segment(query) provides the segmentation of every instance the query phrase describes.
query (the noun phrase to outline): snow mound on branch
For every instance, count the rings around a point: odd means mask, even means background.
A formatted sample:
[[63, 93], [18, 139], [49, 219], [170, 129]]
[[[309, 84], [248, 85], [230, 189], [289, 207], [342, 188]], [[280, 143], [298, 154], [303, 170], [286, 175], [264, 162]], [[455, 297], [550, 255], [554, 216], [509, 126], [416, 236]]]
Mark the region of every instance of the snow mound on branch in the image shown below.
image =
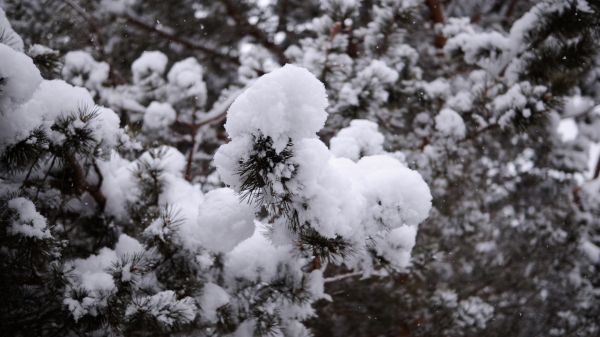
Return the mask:
[[[114, 250], [107, 247], [100, 249], [97, 254], [84, 258], [79, 258], [66, 262], [64, 269], [67, 273], [69, 282], [66, 290], [64, 303], [67, 307], [76, 321], [86, 314], [96, 316], [99, 309], [107, 306], [106, 297], [116, 290], [116, 286], [115, 281], [109, 270], [120, 257], [124, 257], [143, 252], [143, 247], [138, 241], [124, 234], [122, 234], [119, 238]], [[83, 298], [75, 297], [69, 295], [73, 290], [84, 291], [85, 295]]]
[[16, 216], [7, 229], [9, 233], [16, 234], [31, 238], [40, 239], [46, 239], [51, 237], [50, 231], [48, 230], [46, 220], [36, 209], [34, 204], [29, 200], [23, 197], [19, 197], [9, 200], [7, 206], [11, 209], [16, 212]]
[[201, 296], [199, 302], [202, 312], [202, 318], [210, 322], [214, 323], [218, 321], [217, 310], [221, 307], [229, 303], [230, 297], [228, 293], [224, 289], [217, 285], [211, 282], [209, 282], [204, 285]]
[[171, 93], [170, 99], [173, 103], [187, 97], [193, 97], [197, 106], [202, 107], [206, 103], [207, 93], [206, 85], [203, 79], [203, 69], [202, 67], [195, 58], [190, 57], [174, 64], [167, 76], [170, 88], [169, 89]]
[[173, 108], [170, 103], [152, 102], [146, 109], [143, 119], [143, 126], [145, 129], [152, 130], [162, 129], [172, 124], [176, 119], [176, 112]]
[[[0, 31], [3, 36], [3, 43], [16, 51], [20, 52], [24, 52], [24, 44], [22, 39], [13, 29], [5, 14], [4, 10], [0, 7]], [[4, 60], [4, 58], [0, 57], [0, 60]]]
[[15, 106], [24, 103], [29, 100], [41, 82], [42, 78], [39, 71], [33, 62], [31, 58], [20, 52], [16, 51], [8, 46], [0, 43], [0, 103], [0, 113], [7, 114]]
[[105, 62], [98, 62], [89, 54], [83, 51], [74, 51], [66, 53], [64, 60], [64, 65], [62, 71], [62, 75], [68, 82], [77, 86], [82, 86], [88, 88], [99, 89], [103, 82], [107, 80], [109, 71], [109, 65]]
[[[119, 118], [112, 110], [96, 106], [92, 97], [86, 89], [72, 86], [61, 80], [44, 81], [31, 58], [0, 43], [0, 148], [25, 139], [30, 136], [32, 131], [39, 129], [44, 132], [51, 143], [61, 146], [65, 137], [65, 131], [56, 130], [53, 126], [63, 118], [72, 118], [73, 129], [84, 128], [89, 130], [94, 141], [101, 143], [107, 148], [116, 146], [121, 141], [126, 139], [126, 135], [119, 126]], [[88, 116], [95, 116], [89, 120]], [[66, 132], [75, 132], [71, 130]]]
[[240, 202], [239, 198], [234, 191], [228, 188], [221, 188], [208, 192], [205, 196], [204, 202], [200, 206], [197, 230], [192, 233], [197, 236], [206, 248], [216, 252], [229, 252], [242, 241], [250, 237], [254, 232], [254, 211], [248, 204]]
[[464, 121], [460, 115], [455, 111], [451, 109], [445, 109], [441, 110], [439, 114], [435, 118], [435, 127], [442, 135], [455, 137], [459, 139], [464, 138], [466, 134], [466, 129]]
[[168, 64], [168, 59], [166, 55], [159, 51], [144, 51], [140, 57], [134, 61], [131, 67], [134, 83], [139, 83], [143, 79], [147, 77], [153, 73], [163, 74], [166, 68], [167, 62]]
[[341, 129], [336, 136], [331, 139], [330, 144], [330, 149], [333, 154], [338, 157], [344, 157], [356, 161], [364, 155], [373, 155], [383, 153], [383, 148], [384, 136], [378, 132], [378, 127], [376, 123], [366, 120], [353, 120], [348, 127]]
[[306, 69], [293, 65], [288, 64], [284, 67], [262, 76], [234, 101], [228, 112], [228, 117], [225, 127], [230, 137], [239, 137], [245, 135], [272, 137], [275, 149], [279, 152], [284, 148], [290, 139], [294, 140], [314, 137], [323, 126], [327, 117], [325, 109], [328, 105], [327, 96], [324, 85], [312, 74]]
[[[289, 200], [290, 207], [294, 208], [297, 223], [302, 224], [322, 237], [343, 240], [351, 245], [356, 253], [344, 261], [349, 268], [362, 268], [365, 273], [372, 272], [368, 244], [374, 239], [381, 243], [380, 254], [398, 268], [407, 267], [417, 231], [416, 226], [427, 217], [431, 206], [431, 194], [427, 185], [418, 172], [412, 170], [390, 155], [377, 154], [360, 158], [363, 154], [382, 153], [383, 136], [377, 132], [377, 125], [367, 121], [356, 121], [332, 142], [332, 151], [314, 135], [326, 116], [324, 108], [327, 104], [322, 85], [305, 70], [290, 65], [259, 78], [234, 104], [229, 111], [227, 125], [231, 142], [220, 147], [215, 156], [215, 165], [224, 182], [243, 195], [259, 190], [259, 196], [248, 202], [257, 207], [277, 205], [280, 200]], [[271, 225], [269, 236], [275, 249], [294, 245], [297, 233], [289, 230], [288, 218], [278, 215]], [[236, 274], [249, 267], [237, 262], [238, 252], [249, 248], [252, 242], [261, 241], [253, 237], [237, 246], [230, 257], [230, 262], [237, 265]], [[247, 167], [260, 169], [258, 187], [254, 188], [243, 171]], [[333, 155], [337, 153], [346, 154], [357, 162]], [[267, 245], [253, 246], [252, 250], [267, 249]], [[300, 92], [304, 103], [292, 104], [300, 99]], [[295, 121], [302, 111], [302, 121]], [[272, 143], [263, 136], [273, 137]]]

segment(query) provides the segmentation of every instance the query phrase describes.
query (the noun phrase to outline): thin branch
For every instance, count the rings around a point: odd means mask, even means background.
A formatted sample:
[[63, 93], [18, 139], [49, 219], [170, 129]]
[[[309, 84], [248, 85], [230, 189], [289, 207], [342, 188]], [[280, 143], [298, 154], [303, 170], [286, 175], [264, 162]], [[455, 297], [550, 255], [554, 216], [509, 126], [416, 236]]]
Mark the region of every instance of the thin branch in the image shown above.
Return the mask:
[[[96, 19], [91, 15], [86, 12], [87, 11], [72, 0], [65, 0], [65, 3], [79, 14], [85, 22], [87, 22], [89, 29], [94, 36], [93, 42], [103, 61], [108, 62], [109, 59], [106, 57], [105, 48], [105, 43], [100, 29]], [[123, 84], [127, 82], [122, 78], [119, 74], [114, 71], [114, 67], [109, 62], [109, 76], [115, 84]]]
[[[445, 21], [443, 8], [441, 2], [438, 0], [426, 0], [426, 4], [431, 14], [431, 18], [434, 23], [434, 27], [437, 24], [443, 24]], [[436, 47], [439, 48], [443, 48], [446, 42], [446, 38], [441, 32], [436, 34], [434, 42]]]
[[594, 180], [600, 177], [600, 155], [599, 155], [597, 160], [593, 175], [592, 176], [592, 180]]
[[257, 42], [274, 54], [280, 64], [284, 64], [288, 62], [287, 58], [282, 49], [269, 38], [268, 34], [255, 25], [250, 24], [245, 16], [238, 9], [236, 5], [237, 2], [233, 2], [229, 0], [221, 0], [226, 9], [227, 13], [236, 23], [236, 27], [239, 33], [243, 34], [247, 34], [255, 38]]
[[324, 279], [324, 283], [330, 283], [335, 282], [349, 278], [363, 275], [363, 273], [361, 272], [349, 272], [351, 273], [342, 274], [330, 277]]
[[211, 111], [204, 115], [202, 119], [189, 126], [192, 137], [192, 146], [188, 155], [186, 166], [185, 176], [186, 180], [191, 181], [192, 179], [192, 166], [195, 152], [197, 151], [199, 144], [197, 139], [199, 130], [206, 125], [219, 122], [225, 119], [227, 111], [230, 106], [233, 102], [245, 88], [243, 88], [234, 92], [224, 101], [215, 103]]
[[157, 35], [182, 45], [186, 48], [199, 51], [213, 58], [225, 61], [235, 65], [240, 65], [239, 60], [235, 57], [222, 53], [208, 47], [196, 43], [175, 34], [160, 28], [155, 25], [149, 24], [140, 19], [128, 14], [127, 13], [124, 17], [129, 23], [141, 29], [157, 34]]
[[508, 19], [514, 14], [518, 0], [511, 0], [509, 6], [505, 15], [505, 19]]
[[[97, 204], [100, 209], [104, 209], [106, 202], [106, 198], [101, 191], [99, 186], [93, 186], [88, 183], [85, 177], [85, 173], [80, 165], [77, 161], [74, 154], [70, 154], [65, 157], [66, 161], [70, 168], [73, 172], [76, 185], [80, 192], [87, 192], [93, 197]], [[100, 181], [102, 179], [99, 177]]]

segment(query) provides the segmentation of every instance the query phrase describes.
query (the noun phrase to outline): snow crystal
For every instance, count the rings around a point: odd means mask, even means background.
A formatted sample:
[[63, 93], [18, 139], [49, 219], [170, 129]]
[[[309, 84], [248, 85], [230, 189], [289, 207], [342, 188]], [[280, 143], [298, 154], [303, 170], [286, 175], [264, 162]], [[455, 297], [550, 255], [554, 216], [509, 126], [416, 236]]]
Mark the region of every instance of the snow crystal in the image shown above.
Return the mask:
[[37, 211], [34, 204], [29, 200], [22, 197], [18, 197], [8, 201], [7, 206], [11, 209], [16, 212], [16, 218], [12, 221], [7, 229], [8, 232], [14, 235], [21, 235], [29, 238], [42, 239], [50, 238], [51, 235], [47, 227], [46, 219], [39, 213]]
[[146, 109], [143, 119], [143, 127], [148, 130], [162, 129], [172, 124], [176, 119], [176, 113], [172, 106], [168, 103], [152, 102]]
[[377, 124], [367, 120], [353, 120], [348, 127], [341, 129], [336, 136], [330, 140], [330, 149], [333, 154], [339, 157], [344, 157], [356, 161], [361, 157], [365, 155], [374, 155], [384, 152], [383, 148], [384, 136], [378, 130]]
[[322, 83], [306, 69], [288, 64], [284, 67], [262, 76], [234, 101], [229, 110], [225, 127], [230, 137], [234, 138], [246, 135], [262, 135], [272, 138], [275, 149], [279, 152], [285, 147], [289, 140], [313, 137], [323, 126], [327, 117], [325, 109], [327, 105], [326, 91]]
[[466, 128], [464, 122], [462, 118], [458, 113], [453, 110], [445, 108], [441, 110], [439, 114], [435, 118], [435, 126], [438, 131], [442, 134], [446, 136], [450, 136], [455, 137], [459, 139], [464, 138], [466, 134]]

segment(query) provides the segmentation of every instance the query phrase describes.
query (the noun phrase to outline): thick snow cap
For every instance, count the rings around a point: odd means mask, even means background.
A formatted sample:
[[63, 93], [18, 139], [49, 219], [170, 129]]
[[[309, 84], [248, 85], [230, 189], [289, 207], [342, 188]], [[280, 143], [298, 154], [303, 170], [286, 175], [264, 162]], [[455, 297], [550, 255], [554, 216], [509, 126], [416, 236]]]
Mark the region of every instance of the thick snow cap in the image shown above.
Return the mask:
[[228, 117], [225, 127], [230, 137], [234, 138], [246, 135], [257, 135], [261, 134], [272, 138], [275, 149], [280, 152], [290, 140], [298, 140], [304, 138], [313, 138], [324, 125], [327, 115], [325, 109], [328, 105], [325, 87], [317, 78], [306, 69], [293, 65], [288, 64], [284, 67], [262, 76], [234, 101], [228, 112]]

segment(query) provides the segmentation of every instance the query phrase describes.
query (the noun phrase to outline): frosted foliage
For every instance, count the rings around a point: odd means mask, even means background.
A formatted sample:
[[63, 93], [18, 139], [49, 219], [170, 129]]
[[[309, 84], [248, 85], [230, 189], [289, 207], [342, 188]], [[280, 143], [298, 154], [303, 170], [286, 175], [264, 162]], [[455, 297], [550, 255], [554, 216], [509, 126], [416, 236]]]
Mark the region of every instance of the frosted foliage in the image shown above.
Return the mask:
[[456, 111], [449, 109], [443, 109], [435, 118], [435, 127], [442, 135], [454, 137], [460, 139], [465, 137], [466, 132], [466, 128], [464, 122], [462, 118]]
[[[266, 177], [269, 181], [270, 190], [265, 191], [265, 203], [288, 198], [295, 204], [304, 204], [297, 214], [298, 223], [307, 224], [320, 235], [326, 238], [342, 238], [352, 243], [357, 251], [364, 253], [363, 258], [358, 254], [345, 262], [349, 267], [358, 268], [362, 264], [366, 273], [370, 272], [368, 264], [364, 264], [367, 259], [367, 239], [402, 226], [414, 226], [413, 230], [402, 230], [395, 233], [394, 240], [388, 244], [385, 253], [389, 256], [393, 255], [397, 266], [403, 267], [407, 265], [416, 232], [416, 226], [427, 217], [431, 206], [431, 196], [428, 186], [417, 172], [409, 169], [397, 160], [387, 155], [376, 155], [357, 158], [367, 152], [382, 152], [383, 137], [377, 132], [376, 124], [366, 121], [356, 121], [348, 128], [339, 133], [338, 140], [332, 140], [332, 152], [313, 135], [317, 130], [312, 128], [299, 135], [297, 129], [285, 130], [289, 134], [281, 133], [275, 137], [292, 141], [287, 147], [293, 155], [287, 161], [270, 164], [273, 170]], [[286, 116], [289, 112], [289, 101], [274, 101], [269, 108], [254, 104], [272, 99], [272, 89], [286, 92], [292, 88], [292, 82], [262, 80], [273, 74], [269, 74], [262, 77], [234, 102], [229, 112], [227, 124], [237, 123], [241, 112], [249, 116], [258, 116], [267, 109], [274, 120], [282, 120], [277, 114]], [[239, 175], [241, 163], [248, 159], [247, 154], [252, 148], [255, 121], [248, 121], [244, 126], [251, 126], [244, 133], [238, 124], [234, 124], [231, 142], [220, 147], [215, 156], [215, 164], [223, 180], [239, 193], [244, 187]], [[286, 233], [286, 225], [276, 221], [273, 230], [273, 239], [276, 244], [289, 244], [294, 237]], [[355, 144], [353, 155], [357, 162], [342, 158], [336, 158], [333, 154], [338, 149], [341, 153], [351, 140], [344, 142], [344, 138], [354, 139]], [[307, 114], [299, 128], [308, 125], [319, 125], [325, 112], [317, 113], [315, 105], [313, 114]], [[305, 102], [316, 102], [323, 93], [319, 90], [313, 90], [314, 98], [307, 93], [303, 98]], [[274, 72], [280, 77], [289, 72], [283, 68]], [[394, 255], [391, 250], [403, 251], [404, 257]], [[262, 158], [268, 154], [262, 151], [256, 154]], [[318, 82], [311, 74], [311, 81]], [[275, 152], [282, 151], [277, 149], [274, 141]], [[292, 68], [294, 74], [299, 68]], [[310, 121], [311, 115], [316, 121]], [[289, 85], [289, 89], [282, 84]]]
[[153, 76], [162, 75], [165, 71], [168, 60], [166, 56], [162, 52], [156, 51], [144, 51], [140, 57], [133, 62], [131, 68], [133, 76], [134, 83], [138, 83], [145, 79], [149, 78]]
[[459, 326], [466, 327], [474, 327], [480, 329], [485, 329], [488, 321], [494, 317], [494, 308], [480, 298], [475, 296], [459, 302], [456, 314], [456, 319]]
[[[67, 262], [64, 267], [65, 271], [69, 271], [68, 285], [66, 290], [64, 303], [69, 309], [75, 320], [79, 319], [83, 316], [88, 314], [92, 316], [96, 316], [99, 310], [107, 306], [106, 299], [108, 296], [117, 290], [115, 281], [112, 275], [108, 272], [111, 266], [118, 261], [119, 257], [126, 257], [143, 251], [142, 245], [134, 239], [124, 234], [122, 234], [119, 238], [114, 250], [106, 247], [99, 250], [97, 254], [88, 257], [84, 259], [79, 258]], [[74, 298], [71, 293], [77, 290], [83, 290], [85, 294], [84, 298]]]
[[330, 140], [330, 150], [335, 156], [347, 158], [356, 161], [361, 157], [365, 155], [371, 155], [383, 153], [383, 148], [384, 136], [378, 130], [377, 124], [367, 120], [353, 120], [348, 127], [341, 129], [336, 136]]
[[[22, 118], [14, 118], [10, 121], [19, 125], [13, 125], [19, 133], [16, 137], [21, 137], [40, 125], [45, 128], [52, 141], [59, 144], [63, 141], [62, 136], [50, 128], [57, 118], [65, 116], [65, 111], [77, 112], [87, 108], [93, 108], [95, 104], [90, 94], [86, 89], [79, 87], [74, 87], [61, 80], [54, 80], [50, 81], [43, 81], [31, 99], [16, 110], [21, 114]], [[99, 143], [101, 142], [110, 147], [116, 146], [122, 138], [122, 131], [119, 126], [119, 117], [109, 108], [98, 107], [96, 111], [96, 117], [87, 122], [87, 126], [91, 129], [93, 138]], [[82, 117], [76, 114], [77, 119]]]
[[51, 235], [47, 227], [46, 219], [39, 213], [37, 211], [34, 204], [30, 200], [20, 197], [8, 201], [7, 207], [16, 213], [8, 228], [8, 232], [14, 235], [20, 235], [27, 238], [40, 239], [50, 238]]
[[194, 301], [191, 297], [186, 297], [178, 300], [174, 291], [168, 290], [157, 293], [155, 295], [138, 298], [126, 308], [125, 316], [132, 316], [140, 312], [152, 316], [160, 323], [167, 327], [171, 327], [176, 323], [189, 323], [195, 318], [197, 310]]
[[2, 89], [8, 94], [0, 96], [0, 108], [7, 109], [9, 113], [0, 114], [0, 145], [4, 145], [24, 139], [35, 129], [41, 128], [47, 135], [51, 142], [58, 145], [64, 141], [64, 135], [51, 128], [57, 119], [66, 117], [69, 112], [78, 120], [74, 124], [75, 128], [85, 127], [92, 131], [91, 136], [97, 143], [101, 143], [107, 147], [113, 147], [126, 138], [119, 125], [119, 117], [110, 109], [99, 107], [95, 108], [95, 117], [88, 121], [81, 120], [82, 116], [78, 112], [96, 107], [90, 94], [86, 89], [72, 86], [61, 80], [43, 80], [29, 57], [0, 44], [0, 58], [9, 61], [0, 63], [0, 74], [7, 79]]
[[103, 82], [108, 78], [109, 67], [108, 63], [95, 61], [91, 55], [83, 51], [74, 51], [66, 54], [64, 60], [64, 65], [62, 71], [63, 78], [73, 85], [86, 87], [87, 88], [96, 90], [100, 88]]
[[245, 135], [249, 135], [271, 137], [277, 152], [282, 150], [290, 140], [315, 137], [317, 132], [323, 126], [327, 116], [325, 109], [327, 102], [325, 88], [310, 72], [303, 68], [289, 64], [277, 70], [262, 76], [251, 86], [236, 99], [229, 109], [225, 128], [231, 138], [238, 138]]
[[0, 118], [5, 118], [4, 116], [11, 112], [16, 105], [22, 104], [29, 100], [42, 80], [39, 70], [35, 66], [30, 58], [24, 54], [15, 50], [4, 44], [0, 43], [0, 58], [3, 62], [0, 62], [0, 79], [4, 79], [0, 83], [0, 92], [3, 92], [0, 96]]
[[176, 118], [176, 112], [173, 108], [170, 103], [152, 102], [146, 109], [143, 119], [143, 127], [148, 130], [157, 130], [162, 129], [167, 127], [175, 122]]

